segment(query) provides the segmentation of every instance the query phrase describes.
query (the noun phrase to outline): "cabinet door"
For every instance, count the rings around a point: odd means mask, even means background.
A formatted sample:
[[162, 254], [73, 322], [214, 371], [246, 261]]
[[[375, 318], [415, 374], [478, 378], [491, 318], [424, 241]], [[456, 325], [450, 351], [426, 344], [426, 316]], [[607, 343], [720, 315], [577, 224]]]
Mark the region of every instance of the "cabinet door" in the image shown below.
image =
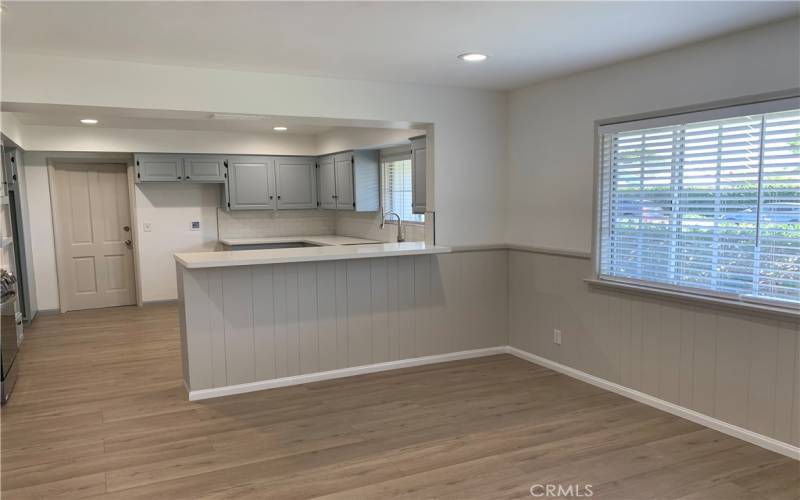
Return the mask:
[[335, 163], [333, 157], [325, 157], [320, 159], [318, 173], [319, 199], [321, 209], [336, 209], [336, 192], [335, 169]]
[[136, 182], [182, 182], [184, 173], [183, 159], [180, 155], [135, 155], [136, 171]]
[[416, 214], [423, 214], [426, 210], [426, 148], [413, 149], [412, 160], [412, 212]]
[[315, 161], [310, 158], [279, 158], [275, 160], [277, 203], [277, 209], [305, 209], [316, 208], [316, 182]]
[[250, 156], [252, 157], [232, 157], [228, 159], [228, 169], [229, 209], [234, 210], [262, 210], [275, 208], [274, 160], [267, 157]]
[[341, 210], [354, 210], [354, 206], [353, 169], [353, 162], [352, 155], [348, 154], [334, 157], [335, 168], [336, 209]]
[[226, 175], [224, 163], [225, 158], [223, 156], [209, 155], [193, 155], [184, 157], [184, 177], [185, 181], [194, 182], [216, 182], [214, 183], [224, 182]]

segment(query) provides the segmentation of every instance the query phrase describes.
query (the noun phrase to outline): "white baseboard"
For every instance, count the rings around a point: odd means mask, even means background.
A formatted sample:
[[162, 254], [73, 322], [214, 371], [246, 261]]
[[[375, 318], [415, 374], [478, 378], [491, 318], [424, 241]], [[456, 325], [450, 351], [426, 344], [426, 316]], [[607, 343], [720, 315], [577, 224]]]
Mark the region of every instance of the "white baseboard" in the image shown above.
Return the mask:
[[604, 389], [702, 425], [794, 459], [800, 461], [800, 447], [795, 446], [709, 416], [601, 378], [519, 349], [511, 346], [506, 346], [505, 352], [535, 364], [543, 366], [563, 374]]
[[379, 372], [398, 369], [458, 360], [502, 354], [507, 353], [506, 346], [493, 347], [471, 350], [380, 363], [307, 374], [208, 389], [194, 390], [189, 390], [189, 400], [194, 401], [225, 396], [308, 383]]

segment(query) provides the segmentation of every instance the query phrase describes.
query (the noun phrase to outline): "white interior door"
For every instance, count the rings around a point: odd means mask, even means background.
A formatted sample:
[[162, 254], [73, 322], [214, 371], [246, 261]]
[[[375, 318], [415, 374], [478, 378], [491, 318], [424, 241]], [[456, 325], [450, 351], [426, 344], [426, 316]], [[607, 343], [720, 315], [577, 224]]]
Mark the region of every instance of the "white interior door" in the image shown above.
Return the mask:
[[136, 303], [131, 236], [131, 227], [126, 167], [121, 165], [91, 164], [87, 165], [57, 165], [54, 170], [54, 185], [56, 236], [58, 240], [58, 273], [63, 311], [128, 305]]

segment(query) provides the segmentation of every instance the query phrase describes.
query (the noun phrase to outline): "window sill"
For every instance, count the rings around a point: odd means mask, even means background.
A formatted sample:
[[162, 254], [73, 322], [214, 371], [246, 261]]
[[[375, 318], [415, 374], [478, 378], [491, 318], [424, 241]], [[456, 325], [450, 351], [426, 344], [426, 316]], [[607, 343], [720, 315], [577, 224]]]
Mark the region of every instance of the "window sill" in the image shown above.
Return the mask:
[[634, 284], [592, 277], [583, 280], [590, 285], [616, 289], [631, 292], [666, 297], [685, 302], [697, 303], [742, 311], [757, 312], [763, 314], [790, 318], [796, 321], [800, 318], [800, 309], [795, 309], [773, 305], [755, 303], [678, 291], [670, 290], [638, 284]]

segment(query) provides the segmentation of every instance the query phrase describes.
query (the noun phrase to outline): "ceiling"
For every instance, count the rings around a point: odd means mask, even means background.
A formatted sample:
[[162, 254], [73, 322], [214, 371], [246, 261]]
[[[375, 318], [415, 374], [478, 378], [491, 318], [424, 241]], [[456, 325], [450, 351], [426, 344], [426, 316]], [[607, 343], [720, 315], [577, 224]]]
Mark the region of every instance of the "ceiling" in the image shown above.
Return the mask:
[[[513, 88], [537, 81], [648, 54], [800, 13], [799, 2], [723, 1], [700, 2], [666, 1], [610, 2], [76, 2], [7, 2], [2, 17], [2, 50], [77, 57], [357, 79], [503, 89]], [[469, 51], [487, 52], [492, 57], [483, 64], [467, 64], [456, 59], [457, 54]]]
[[[343, 119], [252, 115], [253, 119], [241, 119], [244, 115], [213, 117], [215, 113], [207, 112], [133, 109], [123, 108], [4, 102], [0, 104], [0, 111], [13, 113], [20, 123], [25, 126], [64, 126], [133, 129], [186, 130], [309, 135], [317, 135], [343, 128], [385, 128], [409, 130], [424, 128], [424, 124], [404, 122], [372, 121]], [[84, 125], [79, 121], [85, 118], [97, 119], [99, 123], [95, 125]], [[273, 132], [273, 126], [284, 126], [289, 129], [284, 132]]]

